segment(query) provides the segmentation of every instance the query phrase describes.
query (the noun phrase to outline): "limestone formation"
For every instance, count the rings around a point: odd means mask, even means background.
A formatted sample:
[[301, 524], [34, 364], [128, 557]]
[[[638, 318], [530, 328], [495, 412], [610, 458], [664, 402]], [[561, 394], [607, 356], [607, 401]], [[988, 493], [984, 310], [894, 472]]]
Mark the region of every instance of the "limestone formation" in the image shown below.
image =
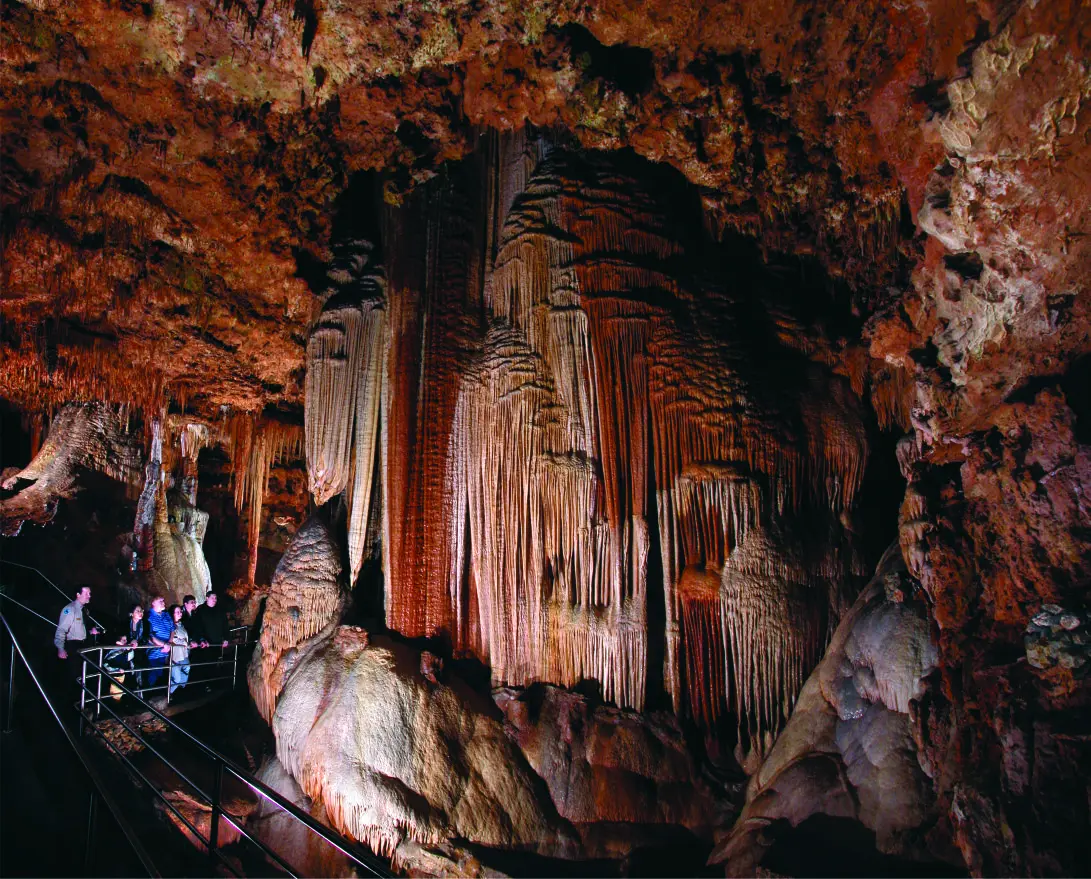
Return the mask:
[[929, 636], [924, 604], [895, 547], [887, 551], [873, 578], [839, 626], [823, 658], [802, 689], [788, 723], [750, 783], [745, 807], [710, 859], [714, 863], [725, 863], [728, 875], [753, 876], [778, 838], [817, 814], [854, 821], [873, 832], [879, 851], [923, 864], [933, 859], [924, 837], [940, 817], [934, 792], [912, 731], [913, 702], [925, 693], [924, 679], [934, 670], [939, 655]]
[[270, 722], [288, 677], [307, 654], [336, 628], [347, 601], [341, 585], [342, 566], [338, 547], [321, 515], [313, 514], [299, 529], [277, 567], [265, 606], [260, 639], [255, 649], [248, 671], [250, 692], [261, 715]]
[[130, 436], [128, 414], [124, 409], [102, 404], [73, 404], [58, 411], [52, 420], [49, 432], [40, 450], [27, 467], [14, 473], [4, 473], [0, 498], [0, 535], [16, 536], [25, 521], [43, 525], [53, 518], [58, 500], [72, 495], [78, 488], [77, 481], [80, 468], [92, 469], [124, 481], [136, 481], [142, 455], [138, 443]]
[[523, 850], [556, 856], [576, 852], [577, 842], [558, 816], [547, 791], [506, 734], [492, 705], [456, 680], [434, 685], [420, 675], [420, 660], [413, 650], [384, 639], [371, 639], [363, 630], [341, 626], [330, 636], [319, 637], [288, 677], [271, 720], [280, 761], [310, 798], [321, 801], [334, 827], [390, 857], [404, 838], [432, 844], [458, 838], [489, 847]]

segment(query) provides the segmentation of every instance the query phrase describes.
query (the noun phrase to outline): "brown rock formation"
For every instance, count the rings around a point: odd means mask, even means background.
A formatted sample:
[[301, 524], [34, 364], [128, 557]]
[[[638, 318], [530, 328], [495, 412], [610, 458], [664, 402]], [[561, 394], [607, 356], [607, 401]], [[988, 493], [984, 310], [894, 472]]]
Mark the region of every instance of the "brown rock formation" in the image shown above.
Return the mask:
[[[40, 456], [0, 493], [0, 531], [47, 520], [82, 465], [129, 477], [142, 466], [120, 431], [119, 404], [144, 423], [148, 451], [161, 423], [161, 456], [138, 515], [137, 543], [158, 566], [167, 526], [194, 532], [195, 446], [209, 443], [208, 486], [247, 541], [238, 565], [251, 595], [308, 512], [307, 482], [322, 503], [345, 492], [348, 577], [379, 592], [391, 629], [485, 661], [497, 683], [596, 681], [619, 706], [671, 705], [754, 770], [793, 710], [801, 685], [869, 567], [862, 526], [884, 518], [862, 475], [889, 444], [869, 426], [912, 432], [896, 452], [907, 481], [899, 545], [925, 596], [939, 658], [912, 724], [944, 818], [972, 873], [1073, 873], [1089, 860], [1087, 682], [1079, 662], [1091, 576], [1087, 357], [1091, 350], [1090, 12], [1069, 0], [819, 3], [573, 2], [298, 4], [12, 0], [0, 21], [0, 257], [0, 418], [55, 423]], [[311, 532], [290, 555], [315, 578], [278, 579], [254, 692], [267, 716], [304, 639], [337, 624], [342, 606], [339, 499], [322, 511], [339, 540]], [[350, 207], [377, 218], [365, 235], [339, 233]], [[179, 472], [185, 505], [168, 499], [163, 480]], [[761, 253], [769, 273], [743, 270], [748, 246]]]
[[52, 520], [58, 500], [76, 492], [79, 468], [93, 469], [123, 481], [134, 481], [139, 471], [141, 453], [138, 443], [129, 435], [127, 414], [114, 407], [98, 404], [68, 405], [55, 415], [44, 443], [30, 464], [22, 470], [4, 473], [0, 498], [0, 535], [16, 536], [24, 522], [44, 524]]

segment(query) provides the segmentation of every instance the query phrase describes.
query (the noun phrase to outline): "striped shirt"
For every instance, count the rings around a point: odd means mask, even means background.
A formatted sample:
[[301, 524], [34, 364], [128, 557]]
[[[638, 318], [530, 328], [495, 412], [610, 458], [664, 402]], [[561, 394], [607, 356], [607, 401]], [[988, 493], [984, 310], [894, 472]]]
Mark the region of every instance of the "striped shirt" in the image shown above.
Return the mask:
[[[163, 642], [169, 642], [173, 626], [172, 615], [168, 611], [158, 612], [153, 608], [148, 615], [148, 622], [149, 634]], [[166, 657], [168, 653], [168, 648], [158, 648], [149, 651], [149, 659], [161, 659]]]

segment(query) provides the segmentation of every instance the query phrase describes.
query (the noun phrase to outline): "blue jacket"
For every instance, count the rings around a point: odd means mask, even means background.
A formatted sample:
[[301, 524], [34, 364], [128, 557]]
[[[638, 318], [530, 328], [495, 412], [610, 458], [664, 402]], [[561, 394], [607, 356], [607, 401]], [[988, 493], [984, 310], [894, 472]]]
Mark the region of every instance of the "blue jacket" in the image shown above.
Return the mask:
[[[153, 608], [147, 616], [149, 636], [154, 636], [161, 641], [169, 642], [173, 626], [172, 615], [167, 611], [157, 612]], [[160, 648], [148, 651], [150, 660], [164, 660], [168, 655], [169, 648]]]

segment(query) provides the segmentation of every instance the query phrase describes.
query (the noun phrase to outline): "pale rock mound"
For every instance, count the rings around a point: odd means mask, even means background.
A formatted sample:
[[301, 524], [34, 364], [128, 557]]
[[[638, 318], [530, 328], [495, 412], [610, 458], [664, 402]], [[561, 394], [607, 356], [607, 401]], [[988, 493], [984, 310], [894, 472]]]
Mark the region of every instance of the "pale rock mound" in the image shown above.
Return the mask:
[[578, 842], [552, 805], [547, 789], [506, 734], [495, 707], [454, 678], [444, 684], [422, 674], [419, 653], [383, 638], [373, 644], [363, 629], [342, 626], [301, 658], [284, 685], [272, 721], [279, 759], [307, 796], [322, 802], [333, 827], [389, 857], [406, 838], [428, 845], [455, 838], [490, 847], [523, 850], [561, 858], [578, 852]]
[[255, 649], [248, 672], [248, 683], [257, 708], [266, 721], [271, 722], [278, 698], [288, 677], [299, 662], [333, 632], [347, 603], [347, 598], [340, 586], [341, 564], [338, 550], [327, 525], [319, 515], [314, 514], [300, 527], [275, 570], [266, 604], [259, 643]]
[[933, 787], [918, 758], [910, 717], [911, 701], [924, 694], [924, 680], [935, 667], [937, 653], [930, 640], [925, 606], [910, 597], [913, 585], [895, 545], [886, 552], [873, 578], [839, 626], [824, 657], [802, 689], [793, 714], [761, 768], [751, 781], [742, 815], [711, 856], [710, 863], [725, 863], [728, 875], [754, 875], [775, 839], [776, 830], [786, 823], [795, 828], [816, 814], [858, 822], [874, 834], [878, 851], [914, 860], [929, 860], [923, 837], [935, 820]]

